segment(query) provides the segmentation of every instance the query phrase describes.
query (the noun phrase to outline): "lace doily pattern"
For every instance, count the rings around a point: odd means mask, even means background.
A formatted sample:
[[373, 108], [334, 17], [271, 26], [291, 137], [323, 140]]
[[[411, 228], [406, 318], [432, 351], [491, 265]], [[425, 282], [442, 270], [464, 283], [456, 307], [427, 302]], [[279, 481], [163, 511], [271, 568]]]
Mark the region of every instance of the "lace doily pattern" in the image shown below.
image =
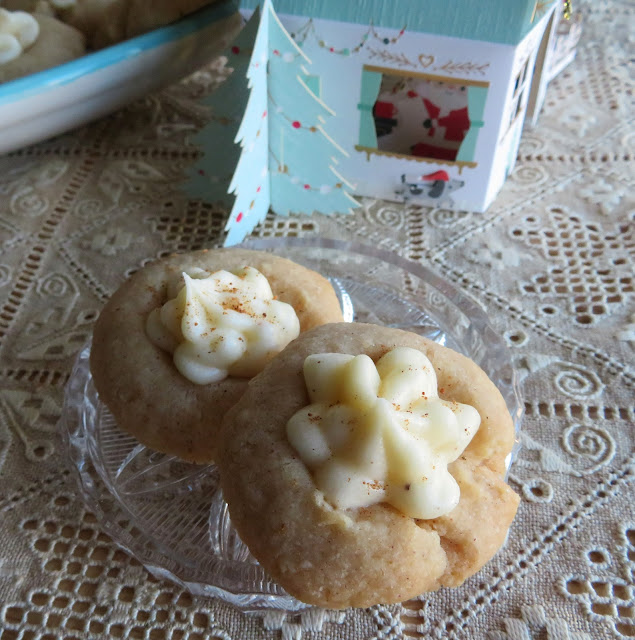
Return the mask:
[[482, 305], [511, 350], [525, 399], [521, 447], [508, 479], [523, 500], [506, 544], [496, 557], [462, 587], [426, 595], [402, 605], [363, 610], [242, 613], [223, 602], [191, 595], [176, 585], [155, 578], [110, 540], [80, 501], [74, 478], [63, 459], [56, 426], [74, 358], [89, 336], [102, 304], [127, 276], [158, 255], [218, 245], [227, 213], [220, 204], [188, 200], [179, 190], [185, 171], [200, 153], [188, 140], [210, 117], [198, 101], [227, 75], [222, 59], [168, 89], [76, 131], [0, 158], [0, 541], [0, 640], [104, 637], [161, 640], [300, 640], [384, 640], [410, 637], [489, 640], [551, 640], [626, 639], [635, 636], [635, 519], [632, 508], [635, 362], [635, 243], [633, 98], [634, 76], [628, 50], [635, 9], [629, 0], [573, 3], [582, 14], [583, 33], [576, 60], [552, 83], [537, 127], [524, 130], [516, 167], [494, 204], [483, 214], [362, 199], [361, 206], [352, 216], [269, 216], [253, 234], [262, 237], [321, 235], [371, 244], [429, 266]]

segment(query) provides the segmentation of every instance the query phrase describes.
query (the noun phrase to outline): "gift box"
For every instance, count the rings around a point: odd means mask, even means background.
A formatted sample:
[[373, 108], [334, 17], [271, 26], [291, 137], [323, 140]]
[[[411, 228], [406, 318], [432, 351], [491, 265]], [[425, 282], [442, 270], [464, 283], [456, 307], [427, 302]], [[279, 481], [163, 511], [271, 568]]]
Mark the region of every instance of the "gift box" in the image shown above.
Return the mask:
[[[540, 54], [552, 50], [553, 24], [562, 10], [559, 1], [528, 0], [439, 3], [434, 0], [403, 0], [391, 3], [375, 0], [353, 3], [289, 0], [265, 1], [261, 9], [255, 0], [245, 0], [246, 15], [255, 10], [239, 41], [227, 52], [228, 64], [234, 70], [227, 89], [208, 99], [213, 121], [195, 139], [205, 152], [202, 162], [192, 169], [186, 189], [191, 196], [223, 200], [229, 186], [231, 213], [227, 224], [228, 244], [240, 241], [272, 209], [276, 214], [349, 212], [355, 205], [354, 195], [485, 212], [512, 170], [528, 105], [539, 111], [549, 65], [535, 66]], [[221, 139], [225, 147], [234, 140], [236, 149], [219, 154]]]

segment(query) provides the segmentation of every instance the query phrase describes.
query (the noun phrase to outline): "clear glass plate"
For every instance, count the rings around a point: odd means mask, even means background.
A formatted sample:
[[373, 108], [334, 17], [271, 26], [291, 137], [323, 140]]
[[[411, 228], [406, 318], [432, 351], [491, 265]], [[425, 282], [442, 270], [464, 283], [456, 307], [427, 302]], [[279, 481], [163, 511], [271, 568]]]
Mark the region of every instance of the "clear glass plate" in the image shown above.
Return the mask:
[[[77, 472], [83, 498], [112, 539], [143, 563], [152, 574], [174, 581], [194, 593], [221, 598], [247, 611], [268, 607], [296, 611], [307, 606], [287, 594], [269, 578], [233, 531], [214, 465], [198, 466], [150, 450], [118, 428], [108, 410], [99, 400], [89, 373], [90, 343], [80, 352], [67, 387], [61, 422], [67, 452]], [[338, 295], [346, 320], [368, 322], [410, 330], [463, 353], [478, 363], [501, 390], [519, 432], [523, 408], [508, 348], [489, 324], [483, 309], [429, 270], [394, 254], [363, 245], [319, 238], [280, 238], [253, 240], [243, 247], [271, 251], [318, 271], [330, 279]]]

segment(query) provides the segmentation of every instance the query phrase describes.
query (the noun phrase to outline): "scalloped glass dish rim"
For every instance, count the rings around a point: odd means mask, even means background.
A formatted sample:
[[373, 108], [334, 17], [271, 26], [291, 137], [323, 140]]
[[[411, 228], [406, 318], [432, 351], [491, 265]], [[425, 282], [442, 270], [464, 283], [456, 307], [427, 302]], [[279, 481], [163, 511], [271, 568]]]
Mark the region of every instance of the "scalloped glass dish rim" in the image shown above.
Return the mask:
[[[264, 251], [300, 249], [327, 249], [345, 253], [362, 255], [402, 269], [412, 274], [441, 293], [445, 298], [467, 316], [487, 345], [488, 355], [509, 367], [512, 377], [504, 395], [516, 429], [516, 445], [506, 461], [508, 469], [518, 449], [518, 438], [523, 412], [523, 405], [516, 374], [509, 351], [502, 339], [491, 326], [482, 308], [428, 268], [391, 252], [355, 242], [313, 237], [252, 239], [236, 247]], [[262, 610], [267, 608], [297, 611], [310, 606], [284, 595], [235, 591], [211, 584], [204, 585], [184, 579], [168, 569], [147, 560], [141, 552], [132, 548], [121, 540], [121, 528], [109, 519], [100, 507], [98, 497], [93, 495], [94, 489], [81, 466], [76, 447], [71, 436], [72, 426], [67, 423], [73, 413], [73, 407], [69, 405], [69, 389], [78, 365], [87, 352], [88, 344], [80, 352], [67, 389], [60, 424], [65, 446], [74, 468], [84, 501], [95, 514], [100, 524], [111, 537], [115, 543], [141, 562], [153, 575], [176, 583], [194, 594], [217, 597], [246, 611]], [[95, 464], [96, 452], [88, 446], [88, 454], [102, 481], [106, 483], [99, 465]], [[117, 500], [118, 507], [134, 517], [125, 503]], [[85, 416], [82, 412], [81, 416], [82, 432], [86, 429]], [[152, 544], [165, 555], [160, 543], [153, 540]], [[426, 309], [432, 318], [434, 313]]]

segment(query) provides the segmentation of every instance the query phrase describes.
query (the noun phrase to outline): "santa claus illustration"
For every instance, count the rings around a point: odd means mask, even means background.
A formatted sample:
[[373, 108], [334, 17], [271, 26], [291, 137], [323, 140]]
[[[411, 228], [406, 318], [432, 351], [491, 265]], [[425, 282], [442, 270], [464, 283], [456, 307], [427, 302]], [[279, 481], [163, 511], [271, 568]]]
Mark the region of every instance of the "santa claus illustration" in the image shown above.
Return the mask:
[[391, 81], [389, 77], [384, 83], [374, 110], [379, 149], [419, 157], [424, 157], [450, 161], [455, 161], [462, 142], [470, 126], [467, 99], [467, 86], [429, 79], [409, 78], [405, 80]]

